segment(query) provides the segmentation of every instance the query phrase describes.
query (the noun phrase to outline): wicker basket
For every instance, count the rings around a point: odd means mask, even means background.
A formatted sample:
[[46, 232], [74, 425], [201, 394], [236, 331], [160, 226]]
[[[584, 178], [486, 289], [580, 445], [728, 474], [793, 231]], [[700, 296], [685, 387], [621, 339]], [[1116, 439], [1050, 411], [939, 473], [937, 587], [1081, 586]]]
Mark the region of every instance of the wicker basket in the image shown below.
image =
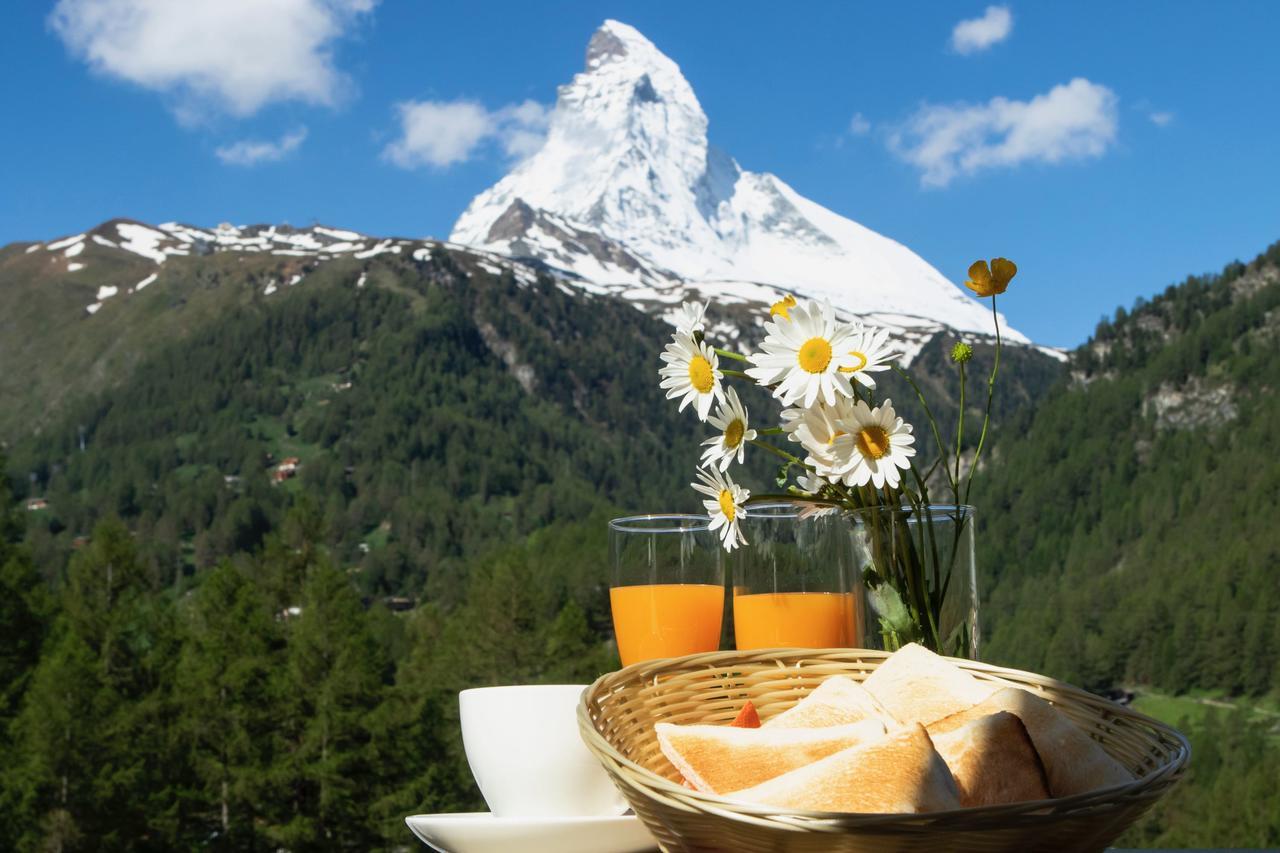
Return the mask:
[[1056, 705], [1138, 777], [1134, 783], [1061, 799], [913, 815], [876, 815], [778, 811], [765, 806], [741, 804], [681, 787], [679, 774], [661, 753], [653, 731], [654, 722], [728, 724], [749, 698], [765, 720], [792, 706], [830, 675], [845, 675], [861, 682], [888, 655], [884, 652], [855, 649], [779, 649], [750, 652], [718, 652], [640, 663], [601, 677], [585, 693], [577, 715], [583, 738], [665, 851], [976, 851], [1094, 851], [1104, 849], [1182, 776], [1190, 756], [1186, 738], [1168, 726], [1064, 683], [1030, 673], [953, 658], [953, 662], [982, 680], [1027, 689]]

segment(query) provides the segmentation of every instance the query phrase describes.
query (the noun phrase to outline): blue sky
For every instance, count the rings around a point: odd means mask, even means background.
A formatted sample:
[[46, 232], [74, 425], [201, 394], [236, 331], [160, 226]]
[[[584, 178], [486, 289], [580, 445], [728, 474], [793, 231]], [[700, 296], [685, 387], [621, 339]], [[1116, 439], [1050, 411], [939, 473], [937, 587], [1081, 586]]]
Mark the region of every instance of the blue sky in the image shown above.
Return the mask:
[[[54, 4], [9, 3], [0, 32], [0, 243], [72, 233], [114, 216], [198, 224], [318, 221], [381, 235], [444, 236], [471, 197], [500, 177], [512, 164], [498, 139], [470, 142], [452, 164], [401, 168], [382, 153], [401, 133], [397, 103], [474, 101], [493, 113], [528, 100], [546, 105], [582, 64], [587, 38], [606, 17], [634, 24], [680, 65], [711, 119], [710, 137], [749, 170], [774, 172], [812, 199], [906, 244], [957, 281], [973, 258], [1001, 254], [1016, 259], [1022, 271], [1001, 307], [1013, 325], [1040, 342], [1068, 347], [1084, 341], [1099, 317], [1190, 274], [1250, 258], [1280, 237], [1280, 113], [1273, 107], [1280, 84], [1280, 3], [1006, 3], [1009, 26], [982, 1], [893, 4], [815, 3], [564, 2], [450, 4], [386, 0], [294, 0], [292, 18], [271, 25], [267, 0], [185, 3], [206, 8], [194, 46], [176, 53], [162, 26], [131, 42], [111, 26], [147, 8], [150, 0], [63, 0], [53, 26]], [[272, 150], [235, 144], [289, 140], [273, 159], [235, 163]], [[966, 53], [953, 40], [957, 23], [975, 23]], [[1098, 97], [1084, 105], [1066, 102], [1069, 91]], [[1027, 123], [1028, 109], [1039, 103], [1044, 121]], [[1076, 121], [1074, 138], [1053, 122]], [[954, 130], [954, 147], [937, 153]]]

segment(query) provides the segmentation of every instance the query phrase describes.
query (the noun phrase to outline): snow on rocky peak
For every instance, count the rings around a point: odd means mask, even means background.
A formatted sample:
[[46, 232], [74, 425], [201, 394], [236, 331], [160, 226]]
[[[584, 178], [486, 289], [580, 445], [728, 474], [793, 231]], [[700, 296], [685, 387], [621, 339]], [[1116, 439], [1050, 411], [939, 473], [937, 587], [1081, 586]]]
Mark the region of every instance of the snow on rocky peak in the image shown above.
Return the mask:
[[[564, 272], [591, 290], [605, 289], [659, 305], [673, 305], [695, 293], [721, 301], [766, 301], [780, 288], [831, 302], [843, 311], [904, 332], [918, 345], [942, 328], [992, 334], [991, 312], [908, 248], [808, 200], [774, 175], [745, 171], [729, 155], [707, 143], [708, 120], [694, 92], [676, 64], [633, 27], [609, 19], [590, 37], [584, 70], [560, 88], [544, 145], [488, 190], [477, 196], [455, 224], [450, 241], [512, 257], [534, 258]], [[1026, 337], [1004, 325], [1000, 325], [1009, 340], [1028, 344]]]

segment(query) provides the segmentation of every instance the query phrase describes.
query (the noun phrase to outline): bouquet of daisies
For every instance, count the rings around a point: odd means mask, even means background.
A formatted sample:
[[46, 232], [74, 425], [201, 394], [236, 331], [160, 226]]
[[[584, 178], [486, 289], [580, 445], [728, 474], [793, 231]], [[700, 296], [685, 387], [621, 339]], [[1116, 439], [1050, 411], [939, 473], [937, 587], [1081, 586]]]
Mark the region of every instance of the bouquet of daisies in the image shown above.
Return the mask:
[[[909, 373], [900, 366], [889, 332], [839, 319], [830, 304], [799, 300], [789, 294], [772, 305], [759, 351], [747, 355], [711, 345], [706, 336], [706, 304], [685, 302], [675, 317], [676, 330], [661, 356], [660, 387], [684, 409], [689, 407], [717, 432], [706, 440], [693, 488], [705, 496], [703, 503], [726, 551], [747, 543], [738, 521], [751, 502], [788, 500], [803, 504], [812, 512], [847, 512], [853, 521], [865, 524], [876, 556], [862, 572], [870, 595], [877, 600], [887, 647], [917, 640], [936, 650], [957, 651], [956, 644], [938, 634], [939, 612], [950, 580], [950, 565], [931, 565], [927, 555], [938, 553], [928, 522], [909, 526], [919, 540], [897, 548], [900, 537], [893, 527], [894, 517], [930, 518], [929, 484], [944, 481], [957, 512], [967, 508], [973, 475], [986, 441], [1002, 344], [994, 297], [1004, 292], [1017, 270], [1012, 261], [999, 258], [972, 264], [966, 285], [981, 297], [990, 298], [995, 329], [995, 356], [987, 384], [986, 412], [966, 477], [961, 470], [968, 363], [974, 351], [966, 342], [956, 343], [951, 355], [958, 370], [960, 409], [955, 439], [945, 442], [924, 395]], [[902, 377], [922, 405], [938, 449], [938, 458], [927, 466], [917, 465], [914, 429], [898, 415], [890, 398], [878, 399], [875, 374], [892, 370]], [[777, 492], [753, 495], [731, 477], [730, 468], [756, 450], [782, 458]], [[777, 425], [755, 428], [731, 381], [747, 382], [768, 388], [782, 407]]]

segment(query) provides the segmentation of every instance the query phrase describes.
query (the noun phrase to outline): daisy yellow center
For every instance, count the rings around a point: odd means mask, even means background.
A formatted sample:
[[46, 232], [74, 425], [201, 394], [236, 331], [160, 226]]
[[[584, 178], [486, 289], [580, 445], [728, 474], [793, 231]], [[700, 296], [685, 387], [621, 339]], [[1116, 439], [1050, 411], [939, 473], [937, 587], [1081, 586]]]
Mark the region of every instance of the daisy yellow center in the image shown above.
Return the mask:
[[823, 337], [814, 337], [804, 342], [798, 351], [798, 363], [801, 368], [810, 373], [821, 373], [825, 371], [831, 360], [833, 354], [831, 344]]
[[736, 509], [732, 493], [727, 489], [720, 492], [718, 500], [720, 509], [728, 521], [734, 521]]
[[856, 350], [852, 350], [848, 354], [858, 360], [855, 365], [843, 367], [839, 368], [841, 372], [852, 373], [859, 371], [866, 367], [868, 360], [865, 354]]
[[723, 440], [726, 447], [733, 449], [738, 447], [742, 442], [745, 430], [745, 425], [741, 419], [735, 419], [724, 429]]
[[865, 458], [877, 460], [888, 454], [890, 449], [890, 442], [888, 433], [882, 428], [878, 426], [868, 426], [863, 428], [857, 433], [856, 442], [857, 448]]
[[710, 362], [704, 357], [696, 354], [689, 362], [688, 371], [690, 382], [694, 389], [703, 394], [711, 392], [714, 384], [714, 377]]

